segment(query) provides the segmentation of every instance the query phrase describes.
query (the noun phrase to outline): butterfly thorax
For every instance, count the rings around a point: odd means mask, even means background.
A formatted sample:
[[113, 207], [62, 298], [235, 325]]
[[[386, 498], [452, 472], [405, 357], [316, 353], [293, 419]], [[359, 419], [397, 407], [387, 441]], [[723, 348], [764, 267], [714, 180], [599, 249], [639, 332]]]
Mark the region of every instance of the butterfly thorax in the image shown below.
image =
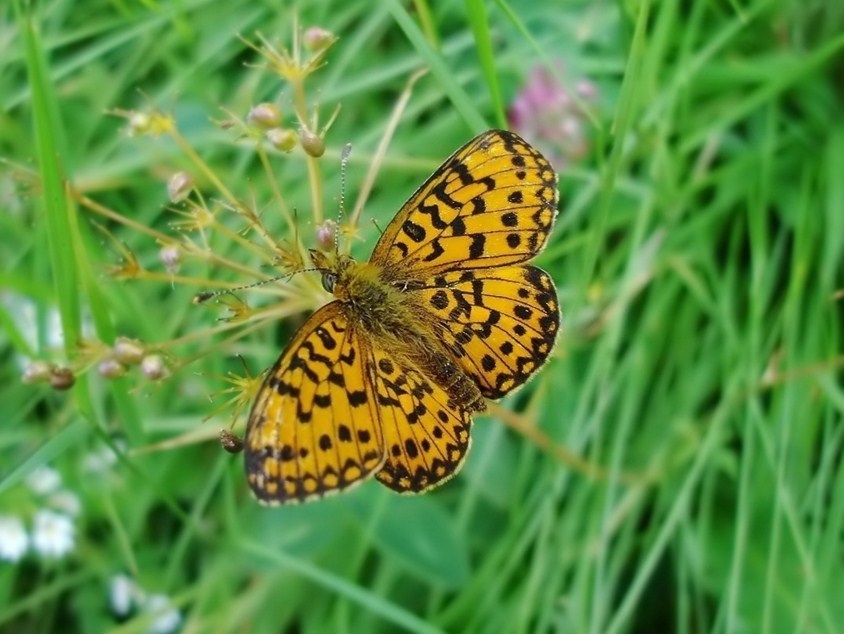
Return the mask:
[[[420, 305], [412, 292], [407, 292], [407, 284], [392, 279], [388, 271], [372, 262], [358, 262], [348, 256], [340, 255], [323, 270], [323, 286], [342, 303], [349, 323], [365, 332], [374, 345], [388, 351], [405, 367], [415, 369], [432, 378], [461, 406], [480, 411], [485, 410], [485, 401], [476, 384], [460, 369], [443, 343], [442, 333], [438, 331], [439, 326]], [[319, 254], [320, 263], [329, 263], [323, 254]]]

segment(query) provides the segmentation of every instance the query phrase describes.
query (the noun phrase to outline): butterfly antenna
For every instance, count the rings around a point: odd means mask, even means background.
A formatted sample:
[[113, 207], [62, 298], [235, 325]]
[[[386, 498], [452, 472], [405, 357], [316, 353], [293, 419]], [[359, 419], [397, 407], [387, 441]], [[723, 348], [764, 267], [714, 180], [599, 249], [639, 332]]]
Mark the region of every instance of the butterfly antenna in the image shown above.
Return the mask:
[[204, 291], [196, 294], [193, 299], [193, 304], [201, 304], [211, 299], [240, 291], [261, 286], [282, 280], [287, 281], [297, 274], [312, 271], [320, 271], [323, 269], [315, 268], [298, 269], [292, 272], [262, 280], [253, 283], [215, 291]]
[[347, 166], [352, 147], [351, 143], [347, 143], [343, 148], [341, 152], [340, 179], [340, 193], [338, 215], [335, 227], [335, 234], [334, 238], [335, 248], [335, 254], [339, 254], [339, 244], [341, 220], [345, 214], [345, 195], [347, 175]]

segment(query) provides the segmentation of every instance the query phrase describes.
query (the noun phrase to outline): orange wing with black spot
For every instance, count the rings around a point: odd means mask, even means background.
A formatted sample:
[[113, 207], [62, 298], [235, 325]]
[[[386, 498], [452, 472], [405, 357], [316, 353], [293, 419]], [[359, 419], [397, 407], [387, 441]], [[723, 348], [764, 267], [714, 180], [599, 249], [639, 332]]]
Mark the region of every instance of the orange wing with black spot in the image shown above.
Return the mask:
[[453, 402], [443, 389], [414, 368], [402, 367], [387, 351], [374, 349], [373, 380], [380, 410], [380, 420], [383, 431], [386, 460], [381, 470], [376, 473], [376, 478], [386, 486], [401, 493], [419, 493], [439, 485], [457, 473], [462, 465], [470, 444], [471, 413], [462, 404]]
[[557, 211], [558, 194], [556, 173], [548, 161], [514, 132], [491, 130], [477, 136], [454, 153], [412, 196], [389, 225], [374, 249], [371, 261], [383, 267], [395, 280], [424, 279], [443, 272], [459, 269], [497, 267], [525, 262], [542, 249], [552, 228]]
[[546, 360], [554, 345], [560, 324], [560, 316], [555, 287], [549, 275], [535, 266], [520, 265], [489, 269], [456, 271], [432, 278], [412, 292], [422, 298], [424, 305], [439, 317], [440, 337], [454, 357], [461, 370], [471, 377], [486, 398], [498, 399], [525, 382]]
[[332, 302], [311, 315], [267, 376], [257, 396], [248, 420], [245, 441], [245, 460], [247, 479], [259, 502], [271, 505], [303, 501], [347, 488], [363, 480], [379, 469], [385, 460], [384, 441], [379, 420], [379, 407], [370, 377], [371, 353], [366, 340], [349, 325], [339, 302]]

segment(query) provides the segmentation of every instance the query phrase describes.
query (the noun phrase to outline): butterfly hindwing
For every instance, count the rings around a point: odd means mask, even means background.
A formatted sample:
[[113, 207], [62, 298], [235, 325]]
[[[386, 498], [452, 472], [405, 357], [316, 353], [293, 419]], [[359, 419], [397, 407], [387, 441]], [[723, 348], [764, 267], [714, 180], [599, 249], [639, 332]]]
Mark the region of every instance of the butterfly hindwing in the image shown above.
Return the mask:
[[455, 475], [461, 466], [468, 450], [470, 441], [471, 412], [450, 398], [444, 389], [427, 378], [416, 369], [404, 366], [386, 351], [374, 348], [373, 378], [381, 413], [386, 459], [382, 469], [375, 476], [385, 486], [401, 493], [418, 493], [438, 485]]
[[452, 272], [429, 279], [413, 293], [418, 295], [420, 302], [439, 317], [442, 340], [453, 355], [462, 371], [471, 377], [486, 398], [498, 399], [525, 382], [546, 360], [554, 345], [560, 322], [559, 306], [553, 281], [547, 273], [535, 266], [520, 265], [500, 268]]

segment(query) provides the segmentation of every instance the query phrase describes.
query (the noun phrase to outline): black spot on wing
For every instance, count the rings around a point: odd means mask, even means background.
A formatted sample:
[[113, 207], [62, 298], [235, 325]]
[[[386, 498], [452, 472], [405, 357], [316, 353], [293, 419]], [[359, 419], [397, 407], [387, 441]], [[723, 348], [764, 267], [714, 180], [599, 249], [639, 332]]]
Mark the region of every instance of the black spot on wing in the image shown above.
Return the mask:
[[472, 240], [469, 251], [470, 258], [475, 259], [482, 257], [485, 251], [486, 236], [483, 234], [472, 234]]
[[426, 232], [422, 226], [415, 223], [410, 220], [406, 220], [402, 226], [403, 231], [412, 241], [419, 243], [425, 240]]

